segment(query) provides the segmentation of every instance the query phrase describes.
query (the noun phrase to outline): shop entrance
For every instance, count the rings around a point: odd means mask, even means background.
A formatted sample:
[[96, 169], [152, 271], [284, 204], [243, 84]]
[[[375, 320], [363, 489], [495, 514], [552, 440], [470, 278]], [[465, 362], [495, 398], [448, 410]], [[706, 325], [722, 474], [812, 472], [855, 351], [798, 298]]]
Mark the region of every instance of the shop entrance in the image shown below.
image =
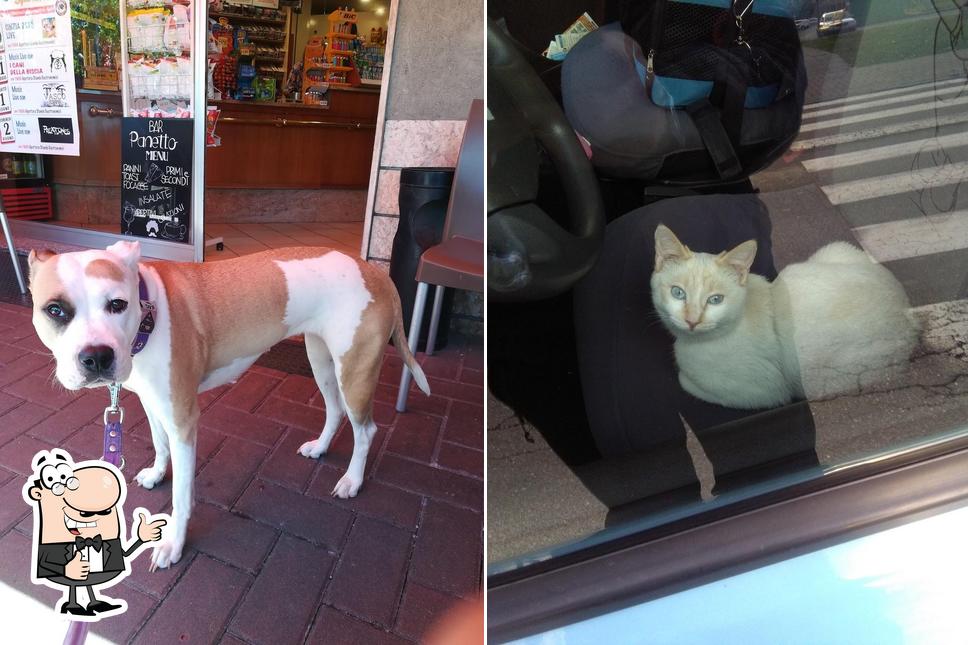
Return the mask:
[[[171, 259], [215, 261], [284, 246], [328, 246], [356, 256], [361, 253], [366, 203], [386, 69], [384, 54], [396, 13], [393, 0], [359, 0], [349, 5], [331, 0], [227, 0], [205, 3], [193, 0], [191, 11], [207, 8], [206, 61], [209, 68], [204, 99], [195, 98], [196, 114], [217, 112], [213, 136], [204, 152], [204, 171], [195, 175], [205, 180], [203, 208], [192, 211], [188, 222], [171, 221], [167, 212], [148, 237], [139, 237], [146, 256]], [[54, 248], [103, 247], [119, 239], [131, 239], [122, 209], [122, 116], [177, 117], [189, 106], [192, 67], [170, 50], [177, 37], [168, 35], [188, 7], [179, 0], [121, 0], [75, 0], [71, 3], [80, 144], [80, 156], [7, 155], [0, 158], [0, 180], [5, 173], [8, 188], [39, 187], [49, 201], [49, 209], [20, 214], [9, 208], [15, 238], [46, 242]], [[167, 225], [169, 232], [187, 231], [183, 240], [154, 235]], [[120, 91], [123, 68], [128, 76], [128, 98]], [[189, 34], [183, 34], [185, 53], [196, 50]]]

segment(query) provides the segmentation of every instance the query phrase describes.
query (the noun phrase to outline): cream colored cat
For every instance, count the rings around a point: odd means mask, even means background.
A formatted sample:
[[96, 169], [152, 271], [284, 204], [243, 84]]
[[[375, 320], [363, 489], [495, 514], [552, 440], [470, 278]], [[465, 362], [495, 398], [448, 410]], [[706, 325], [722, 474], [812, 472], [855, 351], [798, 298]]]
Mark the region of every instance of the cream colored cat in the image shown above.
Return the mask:
[[816, 399], [858, 390], [863, 386], [889, 377], [899, 368], [906, 365], [920, 332], [909, 312], [909, 302], [903, 288], [888, 270], [870, 260], [863, 251], [843, 241], [824, 246], [805, 262], [785, 267], [773, 283], [749, 271], [757, 250], [756, 240], [750, 240], [718, 255], [694, 252], [684, 246], [670, 229], [660, 224], [655, 231], [655, 269], [651, 279], [653, 304], [662, 321], [674, 336], [680, 383], [686, 391], [703, 400], [735, 408], [753, 409], [779, 406], [797, 398]]

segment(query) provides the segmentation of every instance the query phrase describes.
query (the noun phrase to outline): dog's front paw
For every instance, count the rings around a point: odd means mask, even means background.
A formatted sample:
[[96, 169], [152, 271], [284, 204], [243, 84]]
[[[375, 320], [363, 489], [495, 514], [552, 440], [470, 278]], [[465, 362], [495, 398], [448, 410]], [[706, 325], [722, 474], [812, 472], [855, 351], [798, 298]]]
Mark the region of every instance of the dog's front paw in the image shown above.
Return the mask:
[[171, 540], [165, 540], [156, 547], [153, 550], [149, 567], [149, 571], [153, 572], [158, 569], [163, 569], [175, 564], [181, 559], [184, 543]]
[[160, 483], [164, 476], [166, 470], [153, 467], [149, 467], [141, 470], [136, 476], [135, 481], [142, 487], [146, 489], [151, 489], [159, 483]]
[[356, 496], [362, 483], [362, 478], [356, 479], [347, 472], [336, 484], [332, 492], [332, 496], [344, 499]]
[[302, 444], [298, 451], [302, 456], [315, 459], [321, 456], [326, 451], [322, 448], [320, 440], [310, 441]]

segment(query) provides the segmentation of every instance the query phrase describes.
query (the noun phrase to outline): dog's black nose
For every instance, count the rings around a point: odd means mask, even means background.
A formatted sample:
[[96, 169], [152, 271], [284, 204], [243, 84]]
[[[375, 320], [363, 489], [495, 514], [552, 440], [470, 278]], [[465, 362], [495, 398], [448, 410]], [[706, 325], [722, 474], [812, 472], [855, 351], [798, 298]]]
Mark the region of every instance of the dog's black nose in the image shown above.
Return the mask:
[[78, 360], [85, 370], [94, 375], [105, 375], [113, 366], [115, 357], [113, 348], [103, 345], [87, 346], [78, 353]]

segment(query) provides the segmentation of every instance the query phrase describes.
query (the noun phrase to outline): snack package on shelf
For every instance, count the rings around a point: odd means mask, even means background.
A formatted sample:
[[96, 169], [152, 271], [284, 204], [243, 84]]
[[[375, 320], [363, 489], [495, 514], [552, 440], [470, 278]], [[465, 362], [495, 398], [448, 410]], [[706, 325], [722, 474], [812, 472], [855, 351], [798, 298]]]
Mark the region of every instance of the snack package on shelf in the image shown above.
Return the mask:
[[175, 101], [167, 99], [153, 100], [145, 98], [140, 98], [132, 100], [129, 111], [129, 116], [148, 118], [190, 118], [191, 114], [187, 101]]
[[167, 50], [174, 53], [190, 52], [191, 48], [192, 30], [188, 7], [181, 5], [174, 5], [172, 8], [172, 13], [168, 18], [165, 25], [164, 38], [164, 44]]
[[213, 59], [214, 64], [213, 81], [216, 90], [220, 92], [223, 98], [227, 98], [231, 96], [236, 87], [237, 69], [237, 63], [236, 59], [230, 56], [220, 56]]
[[221, 141], [220, 137], [214, 134], [220, 112], [219, 108], [215, 106], [208, 106], [206, 113], [206, 147], [217, 147], [221, 145]]
[[166, 20], [166, 14], [163, 8], [152, 8], [129, 11], [126, 20], [129, 41], [128, 46], [129, 53], [147, 53], [165, 51], [164, 35]]

